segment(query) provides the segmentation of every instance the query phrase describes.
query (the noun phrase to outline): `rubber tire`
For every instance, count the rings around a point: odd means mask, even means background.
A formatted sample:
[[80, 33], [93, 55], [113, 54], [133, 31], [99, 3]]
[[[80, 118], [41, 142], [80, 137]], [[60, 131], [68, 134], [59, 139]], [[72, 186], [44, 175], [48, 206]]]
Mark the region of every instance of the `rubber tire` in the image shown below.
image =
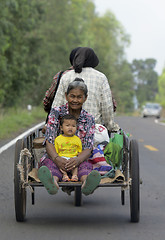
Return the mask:
[[136, 140], [132, 140], [130, 141], [130, 145], [129, 152], [130, 150], [129, 161], [129, 166], [130, 178], [132, 179], [130, 187], [130, 212], [131, 222], [139, 222], [140, 214], [140, 187], [139, 168], [139, 155], [138, 144]]
[[21, 183], [19, 171], [17, 169], [17, 165], [19, 162], [20, 153], [23, 148], [24, 148], [22, 139], [19, 139], [16, 143], [15, 150], [15, 154], [14, 171], [14, 189], [15, 207], [15, 212], [16, 220], [19, 222], [23, 222], [25, 220], [26, 212], [26, 189], [21, 187]]
[[81, 206], [82, 204], [82, 197], [81, 186], [77, 186], [79, 187], [75, 187], [74, 203], [75, 206]]

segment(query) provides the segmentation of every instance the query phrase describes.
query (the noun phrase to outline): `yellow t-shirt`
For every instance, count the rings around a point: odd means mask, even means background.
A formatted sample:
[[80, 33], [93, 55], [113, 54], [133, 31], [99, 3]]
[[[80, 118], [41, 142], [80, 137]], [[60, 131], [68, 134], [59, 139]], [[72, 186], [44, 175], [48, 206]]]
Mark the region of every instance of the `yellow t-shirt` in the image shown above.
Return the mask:
[[56, 151], [57, 152], [59, 156], [69, 157], [69, 158], [77, 156], [82, 150], [82, 144], [80, 138], [74, 135], [73, 137], [66, 137], [62, 135], [56, 137], [54, 142]]

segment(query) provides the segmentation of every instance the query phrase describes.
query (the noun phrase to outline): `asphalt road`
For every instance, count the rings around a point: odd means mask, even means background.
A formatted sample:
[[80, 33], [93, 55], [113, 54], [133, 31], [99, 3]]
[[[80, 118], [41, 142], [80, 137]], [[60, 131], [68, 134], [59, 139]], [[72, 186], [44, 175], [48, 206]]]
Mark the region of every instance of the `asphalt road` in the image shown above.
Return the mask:
[[0, 240], [7, 240], [14, 239], [23, 240], [43, 240], [47, 239], [52, 240], [89, 240], [98, 240], [102, 239], [107, 240], [111, 239], [120, 240], [118, 239], [127, 240], [163, 240], [165, 233], [165, 210], [164, 212], [165, 198], [164, 176], [165, 162], [164, 154], [165, 146], [165, 127], [155, 123], [153, 119], [145, 119], [133, 117], [117, 117], [116, 120], [125, 131], [130, 133], [132, 138], [137, 139], [139, 144], [140, 162], [140, 173], [143, 183], [140, 187], [141, 197], [140, 223], [130, 223], [130, 215], [129, 192], [126, 192], [126, 204], [122, 207], [120, 197], [120, 188], [99, 188], [91, 195], [87, 197], [83, 196], [83, 206], [77, 207], [73, 206], [74, 196], [69, 196], [60, 190], [58, 194], [54, 196], [49, 195], [44, 188], [37, 188], [35, 196], [36, 200], [35, 205], [31, 205], [30, 191], [28, 191], [26, 222], [20, 223], [16, 222], [15, 218], [13, 186], [14, 145], [0, 155]]

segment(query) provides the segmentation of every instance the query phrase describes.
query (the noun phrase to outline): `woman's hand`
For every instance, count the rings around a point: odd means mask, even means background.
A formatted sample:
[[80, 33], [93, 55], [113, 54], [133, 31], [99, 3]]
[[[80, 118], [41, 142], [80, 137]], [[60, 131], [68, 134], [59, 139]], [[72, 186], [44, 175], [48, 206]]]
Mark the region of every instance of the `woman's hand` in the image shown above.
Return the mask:
[[69, 160], [66, 160], [66, 166], [65, 164], [66, 169], [64, 170], [69, 171], [75, 168], [76, 166], [77, 168], [80, 164], [81, 163], [89, 158], [91, 154], [91, 150], [90, 149], [86, 149], [84, 150], [80, 153], [79, 153], [77, 157], [70, 158]]
[[79, 166], [80, 162], [81, 164], [79, 157], [75, 157], [71, 158], [68, 160], [65, 159], [65, 171], [69, 171]]
[[66, 171], [66, 161], [68, 161], [64, 158], [59, 156], [55, 158], [57, 159], [54, 160], [55, 164], [59, 167], [58, 168], [64, 171]]

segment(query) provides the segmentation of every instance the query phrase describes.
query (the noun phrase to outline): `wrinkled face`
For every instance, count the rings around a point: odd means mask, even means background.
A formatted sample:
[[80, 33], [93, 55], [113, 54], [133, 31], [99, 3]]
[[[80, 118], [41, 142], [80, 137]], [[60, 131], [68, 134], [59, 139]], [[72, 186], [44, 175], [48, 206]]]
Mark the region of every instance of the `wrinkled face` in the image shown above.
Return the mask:
[[63, 134], [64, 136], [68, 136], [70, 137], [74, 135], [75, 135], [77, 129], [77, 125], [75, 120], [71, 119], [64, 119], [64, 121], [61, 127], [62, 132], [63, 130]]
[[67, 95], [68, 94], [64, 94], [66, 95], [66, 99], [68, 102], [70, 108], [74, 110], [78, 110], [82, 108], [83, 103], [86, 101], [87, 97], [85, 97], [84, 92], [78, 88], [70, 90], [69, 94]]

